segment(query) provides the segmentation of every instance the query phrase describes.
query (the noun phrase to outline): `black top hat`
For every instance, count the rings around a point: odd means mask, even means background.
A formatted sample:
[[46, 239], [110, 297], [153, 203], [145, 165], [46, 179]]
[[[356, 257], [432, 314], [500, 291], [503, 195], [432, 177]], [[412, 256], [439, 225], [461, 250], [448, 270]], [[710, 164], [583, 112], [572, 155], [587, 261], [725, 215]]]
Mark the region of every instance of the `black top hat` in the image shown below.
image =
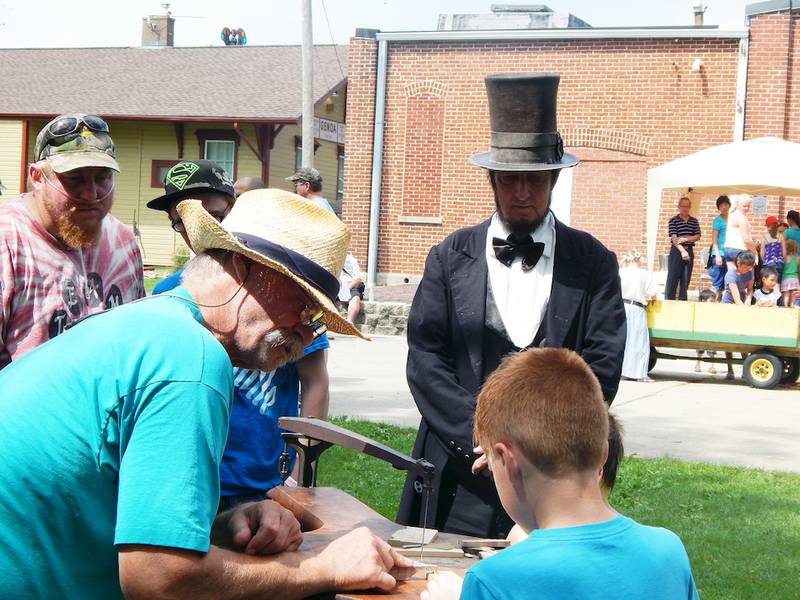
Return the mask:
[[171, 204], [179, 199], [192, 198], [195, 193], [203, 191], [213, 191], [228, 195], [235, 200], [235, 193], [232, 182], [221, 166], [212, 161], [204, 160], [187, 160], [174, 165], [166, 174], [164, 184], [165, 194], [148, 202], [146, 207], [157, 210], [168, 211]]
[[485, 80], [488, 95], [491, 129], [491, 151], [470, 156], [472, 164], [491, 170], [506, 171], [529, 171], [554, 170], [575, 166], [580, 161], [576, 156], [564, 153], [562, 139], [557, 130], [556, 119], [557, 90], [560, 77], [556, 74], [501, 74], [487, 76]]

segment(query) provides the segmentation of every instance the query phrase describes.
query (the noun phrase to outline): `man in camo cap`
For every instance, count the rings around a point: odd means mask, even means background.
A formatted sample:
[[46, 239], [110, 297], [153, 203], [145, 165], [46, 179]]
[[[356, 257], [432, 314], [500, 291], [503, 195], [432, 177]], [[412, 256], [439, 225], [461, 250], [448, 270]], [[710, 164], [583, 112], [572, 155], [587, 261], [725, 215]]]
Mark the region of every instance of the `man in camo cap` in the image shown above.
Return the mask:
[[37, 136], [34, 153], [35, 161], [28, 170], [32, 190], [0, 207], [0, 369], [47, 340], [61, 333], [69, 323], [82, 317], [144, 296], [141, 253], [131, 230], [109, 214], [113, 203], [116, 174], [119, 170], [107, 123], [99, 116], [76, 113], [62, 115], [47, 123]]

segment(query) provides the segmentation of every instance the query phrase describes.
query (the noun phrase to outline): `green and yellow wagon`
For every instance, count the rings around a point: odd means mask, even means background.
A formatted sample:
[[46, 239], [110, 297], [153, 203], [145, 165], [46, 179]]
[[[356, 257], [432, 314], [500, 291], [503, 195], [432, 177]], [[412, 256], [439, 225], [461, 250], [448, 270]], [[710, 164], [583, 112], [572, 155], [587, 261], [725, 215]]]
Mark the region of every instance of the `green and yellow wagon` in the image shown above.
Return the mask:
[[680, 301], [656, 301], [649, 305], [647, 311], [651, 349], [649, 366], [651, 371], [658, 359], [679, 359], [696, 358], [666, 353], [663, 348], [707, 350], [741, 355], [732, 359], [702, 357], [702, 361], [722, 363], [729, 361], [743, 365], [743, 377], [751, 386], [762, 389], [770, 389], [781, 383], [794, 383], [800, 374], [800, 310], [793, 308], [748, 306]]

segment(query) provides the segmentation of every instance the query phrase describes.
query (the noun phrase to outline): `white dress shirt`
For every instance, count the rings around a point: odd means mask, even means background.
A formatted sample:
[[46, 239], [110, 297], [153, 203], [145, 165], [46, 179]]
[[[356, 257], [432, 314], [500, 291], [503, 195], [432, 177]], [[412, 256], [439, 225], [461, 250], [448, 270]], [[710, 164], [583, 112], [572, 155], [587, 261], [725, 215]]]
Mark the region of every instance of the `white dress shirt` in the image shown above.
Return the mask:
[[624, 267], [620, 268], [619, 273], [621, 284], [621, 294], [623, 299], [637, 302], [646, 306], [650, 300], [654, 298], [656, 294], [656, 285], [652, 275], [649, 271], [634, 265], [629, 265]]
[[498, 310], [511, 341], [520, 349], [529, 346], [538, 331], [548, 305], [552, 285], [555, 243], [555, 221], [552, 213], [548, 213], [544, 221], [531, 235], [533, 241], [544, 243], [544, 251], [534, 269], [526, 272], [522, 270], [522, 259], [517, 256], [508, 268], [496, 258], [492, 244], [492, 237], [506, 239], [511, 233], [495, 213], [488, 228], [486, 244], [486, 258], [488, 269], [488, 277]]

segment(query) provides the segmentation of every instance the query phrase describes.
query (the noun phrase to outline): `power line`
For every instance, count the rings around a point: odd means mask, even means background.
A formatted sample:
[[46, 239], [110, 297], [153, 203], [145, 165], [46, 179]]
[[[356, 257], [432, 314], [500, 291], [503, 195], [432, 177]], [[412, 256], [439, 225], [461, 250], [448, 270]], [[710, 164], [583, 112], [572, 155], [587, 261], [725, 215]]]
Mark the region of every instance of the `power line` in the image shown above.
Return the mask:
[[336, 59], [340, 72], [341, 78], [345, 80], [345, 77], [341, 63], [338, 54], [338, 48], [335, 42], [326, 7], [325, 0], [321, 0], [323, 11], [329, 33], [333, 47]]

